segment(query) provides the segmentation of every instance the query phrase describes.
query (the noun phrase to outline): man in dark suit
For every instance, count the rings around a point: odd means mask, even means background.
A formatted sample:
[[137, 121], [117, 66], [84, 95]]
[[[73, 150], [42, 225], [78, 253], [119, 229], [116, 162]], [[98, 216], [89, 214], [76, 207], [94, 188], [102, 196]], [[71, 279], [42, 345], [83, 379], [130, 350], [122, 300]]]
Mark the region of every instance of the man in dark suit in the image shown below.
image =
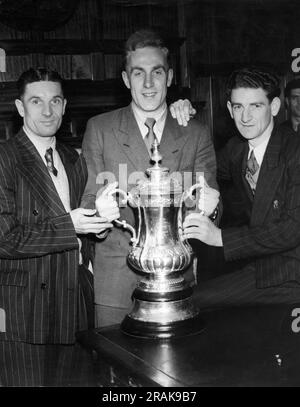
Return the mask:
[[288, 82], [284, 90], [285, 102], [288, 114], [288, 119], [280, 125], [286, 126], [292, 129], [296, 134], [300, 135], [300, 125], [299, 127], [300, 121], [300, 79], [298, 78], [292, 80]]
[[300, 212], [300, 140], [291, 129], [276, 125], [274, 119], [280, 108], [280, 89], [277, 77], [268, 72], [253, 68], [235, 71], [228, 80], [228, 99], [227, 106], [241, 136], [232, 137], [218, 158], [218, 176], [221, 181], [231, 182], [239, 200], [238, 219], [232, 219], [233, 226], [220, 229], [210, 221], [208, 217], [193, 213], [187, 217], [184, 224], [186, 238], [195, 238], [209, 245], [221, 247], [226, 261], [239, 261], [240, 267], [237, 271], [202, 284], [198, 292], [199, 305], [210, 306], [267, 303], [293, 303], [300, 299], [300, 230], [299, 226]]
[[[217, 184], [215, 178], [216, 173], [215, 155], [211, 138], [206, 128], [194, 120], [186, 128], [180, 127], [168, 112], [166, 102], [167, 90], [172, 81], [173, 73], [168, 61], [168, 50], [158, 36], [151, 31], [143, 30], [133, 34], [127, 41], [125, 52], [126, 67], [122, 74], [123, 81], [132, 94], [132, 103], [127, 107], [97, 116], [89, 120], [83, 142], [83, 151], [88, 167], [88, 181], [82, 201], [84, 207], [94, 208], [97, 191], [106, 179], [110, 181], [118, 180], [121, 188], [129, 191], [135, 184], [138, 178], [144, 177], [145, 170], [151, 166], [150, 159], [151, 136], [157, 138], [160, 145], [160, 152], [163, 156], [162, 165], [169, 168], [171, 173], [175, 171], [191, 175], [191, 181], [196, 181], [196, 172], [203, 173], [208, 184], [205, 206], [209, 215], [213, 212], [218, 202]], [[130, 234], [123, 229], [116, 227], [101, 241], [96, 242], [94, 267], [95, 275], [95, 298], [98, 327], [120, 322], [131, 307], [131, 296], [136, 284], [136, 274], [126, 265], [126, 257], [130, 249]], [[121, 208], [121, 217], [133, 225], [134, 221], [131, 208]]]
[[[26, 378], [39, 373], [32, 365], [33, 359], [38, 361], [37, 352], [42, 360], [42, 355], [45, 349], [41, 344], [73, 344], [75, 340], [75, 331], [94, 326], [93, 291], [93, 277], [84, 260], [87, 256], [80, 250], [81, 242], [78, 236], [90, 233], [100, 233], [113, 225], [105, 218], [94, 216], [95, 211], [78, 207], [87, 181], [87, 170], [84, 158], [71, 148], [58, 142], [55, 135], [61, 124], [66, 104], [63, 93], [61, 77], [55, 72], [40, 68], [28, 70], [22, 74], [18, 82], [19, 97], [15, 102], [19, 113], [23, 119], [23, 127], [18, 134], [0, 146], [0, 336], [2, 364], [11, 360], [10, 374], [19, 376], [20, 381], [17, 385], [31, 384]], [[109, 196], [101, 209], [111, 220], [118, 217], [120, 212]], [[25, 365], [25, 359], [31, 363]], [[14, 383], [12, 378], [7, 382]]]

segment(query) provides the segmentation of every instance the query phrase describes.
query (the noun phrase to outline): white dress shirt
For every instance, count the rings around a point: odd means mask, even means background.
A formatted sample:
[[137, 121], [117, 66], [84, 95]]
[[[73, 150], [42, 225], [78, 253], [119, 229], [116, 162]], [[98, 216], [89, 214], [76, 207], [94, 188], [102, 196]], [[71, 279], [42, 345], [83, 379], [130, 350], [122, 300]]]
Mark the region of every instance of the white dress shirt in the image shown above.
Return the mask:
[[41, 157], [47, 168], [47, 163], [45, 157], [46, 150], [51, 147], [53, 151], [53, 159], [54, 167], [58, 170], [57, 176], [50, 172], [49, 173], [51, 177], [60, 198], [67, 213], [71, 211], [69, 189], [69, 184], [67, 175], [64, 167], [60, 157], [56, 149], [56, 139], [54, 135], [51, 139], [36, 136], [32, 134], [24, 128], [23, 129], [25, 133], [34, 145]]
[[[50, 175], [63, 205], [67, 213], [71, 212], [69, 185], [68, 178], [64, 166], [58, 153], [56, 149], [56, 137], [54, 136], [50, 138], [46, 137], [45, 138], [35, 135], [27, 129], [23, 127], [24, 132], [30, 140], [34, 145], [41, 157], [46, 167], [47, 167], [47, 162], [45, 158], [45, 154], [47, 149], [51, 147], [53, 151], [53, 160], [54, 166], [57, 170], [57, 177], [49, 171], [49, 175]], [[82, 264], [81, 245], [81, 240], [77, 237], [79, 245], [79, 264]]]
[[162, 105], [158, 111], [154, 112], [145, 112], [138, 109], [136, 105], [132, 102], [131, 104], [134, 116], [137, 122], [140, 131], [144, 140], [148, 133], [149, 129], [145, 124], [146, 118], [154, 118], [156, 121], [153, 130], [158, 141], [160, 144], [161, 140], [167, 115], [167, 104]]
[[248, 141], [249, 149], [248, 158], [248, 160], [250, 156], [253, 149], [255, 157], [260, 169], [264, 156], [266, 149], [270, 139], [273, 128], [273, 123], [270, 123], [270, 124], [265, 131], [261, 136], [262, 142], [256, 146], [251, 145], [251, 140]]

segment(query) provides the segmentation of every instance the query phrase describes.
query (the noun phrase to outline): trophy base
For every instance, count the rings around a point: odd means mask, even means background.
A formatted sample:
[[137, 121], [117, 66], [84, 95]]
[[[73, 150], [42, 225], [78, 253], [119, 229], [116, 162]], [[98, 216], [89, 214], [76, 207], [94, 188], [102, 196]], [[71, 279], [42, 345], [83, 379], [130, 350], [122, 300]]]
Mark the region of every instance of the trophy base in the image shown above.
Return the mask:
[[170, 322], [166, 323], [159, 323], [146, 321], [142, 321], [131, 318], [130, 315], [127, 315], [121, 324], [121, 328], [122, 332], [128, 335], [141, 338], [162, 339], [166, 339], [176, 337], [191, 335], [199, 333], [205, 329], [205, 324], [199, 315], [193, 317], [186, 320]]

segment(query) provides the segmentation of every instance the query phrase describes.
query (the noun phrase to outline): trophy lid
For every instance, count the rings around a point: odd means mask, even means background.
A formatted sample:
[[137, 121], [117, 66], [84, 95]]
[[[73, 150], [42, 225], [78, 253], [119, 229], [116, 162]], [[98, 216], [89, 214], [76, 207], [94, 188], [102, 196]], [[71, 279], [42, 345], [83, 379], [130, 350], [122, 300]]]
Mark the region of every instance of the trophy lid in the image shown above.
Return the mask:
[[165, 167], [160, 166], [159, 161], [160, 163], [163, 158], [159, 151], [159, 144], [157, 140], [155, 140], [152, 146], [153, 151], [151, 156], [151, 160], [155, 164], [146, 170], [146, 173], [149, 178], [140, 183], [137, 188], [140, 195], [167, 195], [171, 193], [182, 193], [181, 183], [176, 178], [169, 175], [169, 169]]

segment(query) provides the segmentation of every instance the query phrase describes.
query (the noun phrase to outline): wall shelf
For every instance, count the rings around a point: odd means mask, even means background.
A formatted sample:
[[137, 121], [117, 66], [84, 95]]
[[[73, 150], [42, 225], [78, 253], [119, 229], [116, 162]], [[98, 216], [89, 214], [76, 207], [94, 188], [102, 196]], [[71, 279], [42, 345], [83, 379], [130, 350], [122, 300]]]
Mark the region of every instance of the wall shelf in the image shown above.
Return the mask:
[[[33, 54], [33, 53], [52, 54], [61, 54], [65, 55], [80, 54], [87, 54], [95, 52], [102, 52], [106, 54], [123, 54], [124, 40], [111, 39], [97, 40], [73, 39], [44, 39], [35, 41], [29, 40], [0, 40], [0, 48], [4, 49], [7, 56]], [[166, 41], [171, 51], [176, 51], [184, 42], [186, 38], [167, 38]]]

